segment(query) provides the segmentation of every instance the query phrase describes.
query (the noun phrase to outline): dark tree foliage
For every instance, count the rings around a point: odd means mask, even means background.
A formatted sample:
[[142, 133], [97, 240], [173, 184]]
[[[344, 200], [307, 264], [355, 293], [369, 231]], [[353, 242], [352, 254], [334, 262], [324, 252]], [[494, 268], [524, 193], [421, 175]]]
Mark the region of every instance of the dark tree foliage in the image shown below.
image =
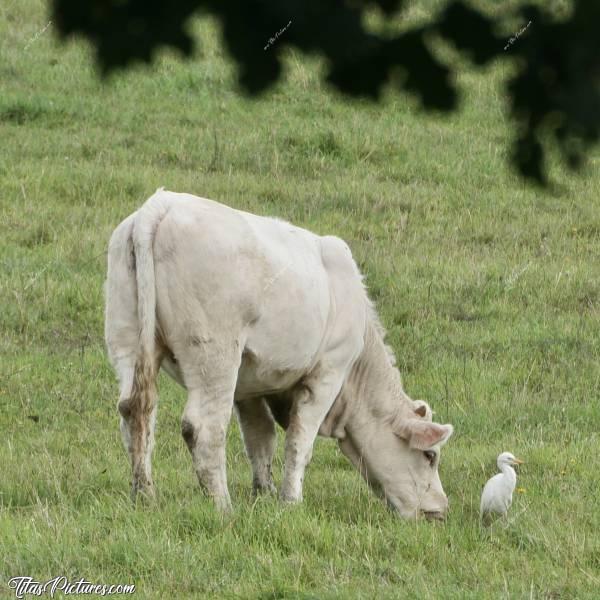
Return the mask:
[[[516, 132], [513, 160], [522, 175], [539, 183], [545, 183], [544, 148], [554, 137], [569, 168], [579, 168], [588, 147], [598, 140], [600, 129], [600, 0], [572, 0], [572, 12], [562, 21], [533, 5], [523, 4], [517, 12], [495, 19], [459, 0], [451, 1], [431, 22], [393, 36], [365, 31], [363, 13], [375, 5], [388, 17], [401, 12], [403, 0], [340, 1], [330, 0], [138, 0], [51, 0], [54, 20], [62, 37], [82, 33], [96, 48], [98, 65], [106, 73], [135, 61], [151, 62], [155, 51], [163, 45], [177, 49], [187, 56], [193, 53], [194, 41], [186, 29], [187, 19], [199, 12], [214, 14], [222, 23], [224, 40], [239, 69], [239, 84], [250, 94], [259, 94], [280, 77], [282, 52], [286, 46], [326, 57], [328, 66], [327, 82], [345, 94], [378, 99], [384, 85], [390, 83], [415, 95], [426, 110], [455, 111], [458, 95], [452, 66], [442, 63], [427, 43], [433, 38], [444, 39], [477, 65], [484, 66], [495, 60], [517, 61], [517, 74], [506, 85]], [[504, 20], [516, 20], [526, 25], [509, 40], [498, 32], [507, 30]]]

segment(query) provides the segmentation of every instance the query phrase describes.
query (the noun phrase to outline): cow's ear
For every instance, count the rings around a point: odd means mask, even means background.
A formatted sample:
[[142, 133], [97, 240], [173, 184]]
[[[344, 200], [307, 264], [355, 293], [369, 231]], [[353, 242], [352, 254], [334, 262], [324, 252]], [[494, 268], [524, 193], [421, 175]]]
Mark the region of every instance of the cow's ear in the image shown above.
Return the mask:
[[432, 421], [432, 417], [433, 413], [426, 401], [420, 400], [414, 400], [413, 403], [413, 409], [415, 414], [419, 417], [423, 418], [428, 421]]
[[426, 450], [432, 448], [433, 446], [445, 444], [453, 432], [453, 426], [449, 424], [442, 425], [437, 423], [428, 422], [417, 419], [408, 419], [399, 425], [396, 429], [396, 434], [400, 437], [406, 440], [411, 448], [419, 450]]

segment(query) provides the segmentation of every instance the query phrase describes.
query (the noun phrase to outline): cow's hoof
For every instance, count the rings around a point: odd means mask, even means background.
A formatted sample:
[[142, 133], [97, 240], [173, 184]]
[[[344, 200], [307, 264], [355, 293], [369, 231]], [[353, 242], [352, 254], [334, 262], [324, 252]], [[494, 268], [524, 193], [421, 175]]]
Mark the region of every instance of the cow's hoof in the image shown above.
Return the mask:
[[277, 492], [275, 485], [271, 482], [264, 484], [259, 484], [255, 482], [252, 490], [254, 496], [265, 495], [275, 495]]
[[298, 503], [302, 502], [302, 496], [294, 496], [283, 493], [281, 493], [280, 496], [280, 500], [285, 504], [298, 504]]
[[225, 515], [231, 514], [233, 511], [233, 507], [231, 501], [229, 497], [220, 497], [214, 496], [213, 499], [215, 506], [219, 512]]
[[139, 502], [142, 503], [150, 503], [156, 500], [156, 493], [153, 485], [144, 485], [140, 486], [133, 484], [131, 491], [131, 498], [133, 503], [135, 504]]

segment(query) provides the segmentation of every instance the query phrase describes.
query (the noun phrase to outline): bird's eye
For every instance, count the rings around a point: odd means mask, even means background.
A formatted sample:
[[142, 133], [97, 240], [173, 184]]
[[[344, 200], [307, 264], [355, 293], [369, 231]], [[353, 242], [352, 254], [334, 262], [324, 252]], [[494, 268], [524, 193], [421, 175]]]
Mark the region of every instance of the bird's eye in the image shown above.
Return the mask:
[[432, 450], [428, 450], [423, 452], [431, 467], [432, 466], [433, 466], [435, 462], [436, 456], [436, 452]]

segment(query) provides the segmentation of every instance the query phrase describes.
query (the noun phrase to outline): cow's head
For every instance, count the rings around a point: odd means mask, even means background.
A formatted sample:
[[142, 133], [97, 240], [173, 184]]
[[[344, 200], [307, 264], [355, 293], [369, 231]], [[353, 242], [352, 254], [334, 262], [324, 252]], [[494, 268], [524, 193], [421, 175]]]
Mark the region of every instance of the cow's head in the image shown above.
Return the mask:
[[407, 409], [391, 418], [373, 416], [359, 427], [348, 427], [344, 438], [339, 441], [342, 452], [352, 461], [375, 492], [386, 500], [389, 505], [405, 518], [414, 518], [422, 516], [432, 519], [444, 519], [448, 508], [448, 502], [438, 474], [441, 448], [453, 433], [453, 427], [432, 422], [432, 413], [427, 403], [420, 401], [411, 401]]

